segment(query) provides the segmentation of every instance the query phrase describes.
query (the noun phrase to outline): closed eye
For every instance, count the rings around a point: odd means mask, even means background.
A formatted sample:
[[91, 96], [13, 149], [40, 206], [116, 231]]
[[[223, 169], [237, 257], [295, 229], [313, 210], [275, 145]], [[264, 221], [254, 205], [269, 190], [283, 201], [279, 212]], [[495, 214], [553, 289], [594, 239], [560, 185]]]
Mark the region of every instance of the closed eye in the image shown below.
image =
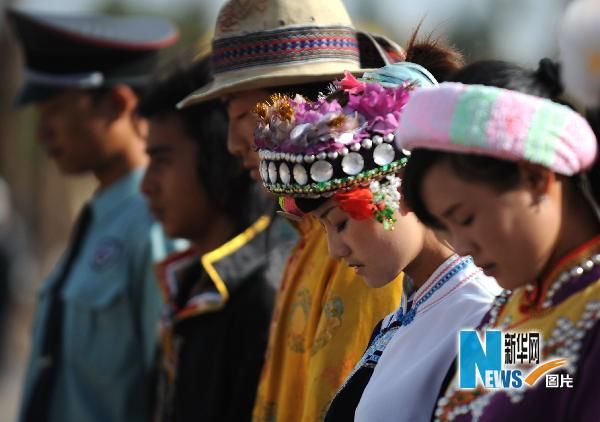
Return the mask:
[[346, 227], [347, 223], [347, 219], [346, 219], [335, 225], [337, 233], [339, 233], [343, 231]]

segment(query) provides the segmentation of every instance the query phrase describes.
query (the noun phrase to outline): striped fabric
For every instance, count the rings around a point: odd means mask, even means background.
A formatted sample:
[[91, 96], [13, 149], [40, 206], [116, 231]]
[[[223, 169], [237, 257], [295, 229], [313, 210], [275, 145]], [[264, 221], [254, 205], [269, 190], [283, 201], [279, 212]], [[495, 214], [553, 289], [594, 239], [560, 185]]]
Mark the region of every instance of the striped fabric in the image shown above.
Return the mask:
[[328, 27], [318, 26], [296, 27], [217, 39], [213, 40], [213, 65], [215, 74], [259, 66], [269, 66], [299, 62], [327, 60], [338, 60], [359, 63], [359, 51], [356, 31], [352, 28], [341, 26], [332, 26]]
[[568, 107], [545, 99], [505, 89], [478, 85], [465, 85], [457, 83], [443, 83], [438, 87], [417, 89], [411, 94], [396, 133], [396, 144], [403, 149], [425, 148], [444, 151], [487, 155], [514, 161], [524, 160], [547, 167], [560, 174], [573, 175], [589, 168], [595, 160], [597, 149], [597, 141], [591, 128], [583, 117]]

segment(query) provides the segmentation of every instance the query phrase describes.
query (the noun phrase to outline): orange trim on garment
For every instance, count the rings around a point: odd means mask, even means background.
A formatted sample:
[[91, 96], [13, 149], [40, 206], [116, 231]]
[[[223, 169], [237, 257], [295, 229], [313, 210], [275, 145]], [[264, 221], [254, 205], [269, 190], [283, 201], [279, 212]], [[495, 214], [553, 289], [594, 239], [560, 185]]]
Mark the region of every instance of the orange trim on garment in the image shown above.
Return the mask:
[[559, 261], [548, 274], [548, 276], [544, 278], [544, 282], [551, 278], [556, 276], [558, 272], [562, 271], [562, 267], [566, 266], [567, 264], [576, 263], [582, 259], [589, 255], [589, 250], [594, 248], [592, 247], [596, 245], [600, 248], [600, 235], [598, 235], [593, 238], [571, 251], [571, 252], [561, 259]]
[[[596, 250], [600, 250], [600, 234], [591, 239], [574, 249], [558, 261], [542, 280], [542, 291], [537, 304], [523, 318], [508, 325], [506, 329], [509, 330], [518, 327], [534, 317], [539, 317], [545, 313], [551, 312], [551, 309], [545, 309], [541, 307], [553, 280], [562, 272], [567, 268], [573, 265], [581, 262], [584, 258], [589, 257], [592, 252]], [[499, 322], [504, 317], [507, 307], [504, 307], [495, 321]], [[526, 295], [522, 292], [522, 296], [517, 300], [522, 301]]]
[[199, 308], [195, 305], [187, 305], [179, 311], [177, 313], [175, 317], [175, 322], [178, 322], [191, 316], [196, 315], [212, 312], [222, 309], [224, 306], [225, 302], [224, 300], [220, 302], [212, 304]]
[[541, 285], [542, 287], [541, 297], [544, 298], [552, 282], [559, 274], [565, 270], [565, 267], [569, 267], [581, 262], [585, 258], [590, 256], [590, 252], [595, 249], [600, 249], [600, 235], [596, 236], [573, 250], [557, 262], [557, 263], [552, 269], [547, 272], [547, 276], [543, 277]]
[[[522, 319], [513, 323], [508, 325], [505, 330], [510, 330], [515, 328], [525, 323], [534, 317], [538, 317], [544, 313], [544, 312], [549, 313], [551, 312], [551, 309], [541, 309], [535, 308], [537, 312], [533, 312], [529, 313]], [[503, 314], [499, 314], [497, 320], [495, 321], [499, 322], [501, 320], [501, 316], [503, 316]]]

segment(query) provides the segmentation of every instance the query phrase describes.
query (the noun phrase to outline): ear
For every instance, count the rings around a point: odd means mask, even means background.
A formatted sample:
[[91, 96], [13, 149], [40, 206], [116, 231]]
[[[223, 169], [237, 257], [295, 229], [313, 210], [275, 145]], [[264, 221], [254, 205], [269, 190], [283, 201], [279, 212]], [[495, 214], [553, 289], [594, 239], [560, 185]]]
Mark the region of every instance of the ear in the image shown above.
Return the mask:
[[107, 118], [111, 121], [127, 118], [135, 113], [138, 102], [138, 97], [131, 87], [120, 84], [112, 87], [103, 98], [100, 108]]
[[519, 170], [522, 182], [526, 188], [530, 189], [536, 202], [550, 194], [551, 189], [556, 180], [556, 174], [547, 168], [542, 166], [526, 162], [521, 162], [519, 165]]
[[412, 212], [412, 211], [408, 206], [403, 196], [401, 196], [399, 203], [399, 207], [398, 211], [402, 216], [406, 216], [408, 214]]

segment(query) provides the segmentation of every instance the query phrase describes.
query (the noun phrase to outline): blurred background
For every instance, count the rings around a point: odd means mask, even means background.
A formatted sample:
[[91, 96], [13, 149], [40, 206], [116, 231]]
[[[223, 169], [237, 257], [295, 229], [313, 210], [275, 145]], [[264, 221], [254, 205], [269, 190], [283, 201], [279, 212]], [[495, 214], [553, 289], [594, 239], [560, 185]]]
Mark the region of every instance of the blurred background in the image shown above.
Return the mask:
[[[30, 323], [36, 300], [36, 289], [64, 249], [72, 221], [81, 205], [93, 193], [94, 183], [90, 177], [64, 178], [35, 144], [34, 133], [36, 117], [34, 108], [13, 110], [12, 101], [20, 82], [21, 57], [4, 21], [0, 15], [0, 422], [15, 421], [21, 381], [28, 352]], [[546, 56], [556, 58], [556, 25], [569, 0], [344, 0], [356, 26], [386, 35], [403, 45], [423, 17], [422, 34], [434, 33], [445, 37], [465, 52], [468, 61], [484, 58], [497, 58], [511, 60], [535, 68], [539, 59]], [[14, 6], [41, 11], [69, 13], [102, 12], [116, 14], [157, 14], [167, 16], [179, 25], [182, 35], [179, 45], [166, 54], [165, 60], [186, 49], [202, 48], [208, 45], [217, 13], [224, 0], [0, 0], [0, 7]]]

